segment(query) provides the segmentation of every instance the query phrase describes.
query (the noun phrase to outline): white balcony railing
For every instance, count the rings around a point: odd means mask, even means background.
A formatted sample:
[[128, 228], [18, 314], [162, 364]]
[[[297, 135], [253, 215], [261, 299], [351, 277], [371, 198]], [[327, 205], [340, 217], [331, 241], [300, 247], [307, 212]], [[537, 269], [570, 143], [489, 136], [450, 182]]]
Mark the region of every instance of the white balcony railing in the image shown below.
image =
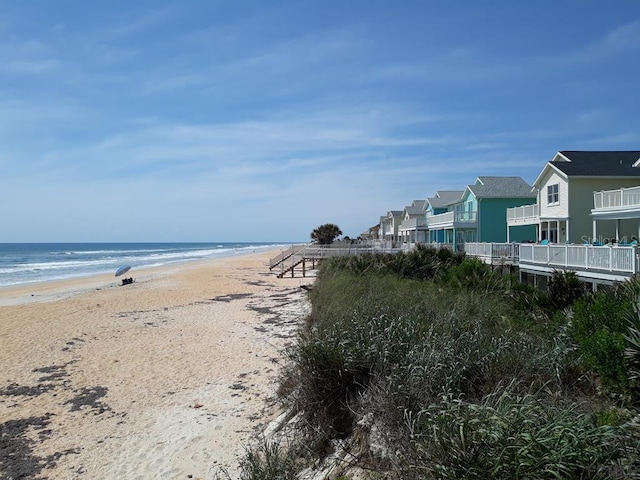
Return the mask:
[[614, 190], [594, 192], [594, 210], [636, 209], [640, 209], [640, 186], [636, 187], [624, 188]]
[[514, 243], [470, 243], [464, 243], [464, 250], [467, 255], [485, 260], [494, 259], [504, 259], [517, 260], [519, 257], [519, 248], [520, 244]]
[[506, 209], [507, 219], [507, 225], [517, 225], [534, 224], [539, 222], [539, 204], [533, 204], [531, 205], [527, 205]]
[[602, 246], [580, 245], [546, 245], [520, 244], [519, 255], [521, 264], [541, 265], [560, 269], [564, 268], [605, 271], [632, 274], [638, 273], [637, 248], [632, 246]]
[[427, 224], [430, 229], [441, 227], [439, 228], [453, 227], [459, 224], [465, 223], [466, 224], [477, 222], [477, 211], [463, 211], [457, 212], [451, 211], [445, 213], [427, 216]]
[[424, 216], [422, 217], [411, 218], [407, 220], [403, 220], [400, 229], [403, 230], [415, 230], [416, 228], [425, 227], [426, 225], [426, 219]]
[[445, 212], [445, 213], [433, 215], [429, 215], [427, 218], [427, 225], [431, 228], [437, 227], [442, 225], [446, 225], [453, 224], [454, 216], [454, 212]]

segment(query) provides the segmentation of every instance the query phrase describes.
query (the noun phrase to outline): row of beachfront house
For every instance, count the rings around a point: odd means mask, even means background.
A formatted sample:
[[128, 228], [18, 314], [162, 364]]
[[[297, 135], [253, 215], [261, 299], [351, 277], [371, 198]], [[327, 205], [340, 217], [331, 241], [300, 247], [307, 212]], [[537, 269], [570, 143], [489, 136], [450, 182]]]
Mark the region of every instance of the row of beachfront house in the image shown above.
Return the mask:
[[[505, 244], [519, 246], [515, 251], [525, 251], [515, 260], [523, 262], [528, 255], [541, 259], [541, 270], [547, 273], [559, 266], [565, 266], [595, 278], [619, 280], [619, 275], [612, 274], [614, 259], [619, 254], [625, 257], [623, 277], [638, 274], [637, 240], [640, 236], [640, 151], [561, 151], [545, 164], [531, 186], [520, 177], [481, 176], [461, 190], [438, 191], [431, 197], [413, 202], [401, 210], [391, 210], [381, 217], [379, 223], [363, 235], [387, 246], [411, 246], [417, 244], [445, 245], [458, 250], [478, 251], [478, 244], [496, 244], [503, 252]], [[573, 268], [573, 264], [589, 264], [589, 256], [601, 258], [608, 255], [609, 262], [594, 259], [595, 265]], [[610, 248], [601, 250], [605, 244]]]

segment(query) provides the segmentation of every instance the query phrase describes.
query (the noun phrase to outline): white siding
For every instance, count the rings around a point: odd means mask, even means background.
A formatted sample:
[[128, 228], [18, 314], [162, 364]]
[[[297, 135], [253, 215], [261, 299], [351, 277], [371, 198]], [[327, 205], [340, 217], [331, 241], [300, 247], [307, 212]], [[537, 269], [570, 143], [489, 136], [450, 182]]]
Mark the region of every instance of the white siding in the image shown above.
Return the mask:
[[[567, 218], [569, 215], [569, 189], [566, 180], [562, 177], [554, 170], [550, 169], [548, 173], [541, 180], [539, 187], [539, 196], [538, 200], [540, 208], [540, 218]], [[558, 183], [559, 187], [559, 205], [548, 205], [547, 198], [547, 187]]]

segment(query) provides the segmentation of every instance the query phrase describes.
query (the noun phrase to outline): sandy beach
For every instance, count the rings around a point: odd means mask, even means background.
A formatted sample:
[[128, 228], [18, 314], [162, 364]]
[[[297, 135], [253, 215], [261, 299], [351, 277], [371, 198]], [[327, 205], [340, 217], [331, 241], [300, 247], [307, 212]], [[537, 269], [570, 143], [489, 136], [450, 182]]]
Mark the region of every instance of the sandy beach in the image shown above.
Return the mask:
[[267, 269], [268, 259], [279, 252], [273, 251], [132, 272], [135, 283], [123, 286], [112, 276], [0, 290], [0, 478], [103, 479], [212, 479], [225, 468], [232, 479], [237, 477], [238, 460], [249, 442], [279, 413], [275, 395], [283, 349], [294, 340], [295, 332], [308, 310], [305, 293], [299, 286], [311, 283], [310, 278], [277, 278]]

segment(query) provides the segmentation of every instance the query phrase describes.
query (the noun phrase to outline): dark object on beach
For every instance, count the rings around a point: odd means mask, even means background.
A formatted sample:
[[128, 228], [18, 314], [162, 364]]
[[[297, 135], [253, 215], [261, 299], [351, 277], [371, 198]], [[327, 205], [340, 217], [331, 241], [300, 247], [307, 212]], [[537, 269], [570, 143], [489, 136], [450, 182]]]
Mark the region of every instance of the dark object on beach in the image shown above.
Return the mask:
[[123, 278], [122, 281], [122, 286], [134, 283], [134, 279], [132, 278]]
[[304, 290], [308, 291], [312, 291], [312, 286], [308, 285], [300, 285], [300, 289], [301, 288]]

